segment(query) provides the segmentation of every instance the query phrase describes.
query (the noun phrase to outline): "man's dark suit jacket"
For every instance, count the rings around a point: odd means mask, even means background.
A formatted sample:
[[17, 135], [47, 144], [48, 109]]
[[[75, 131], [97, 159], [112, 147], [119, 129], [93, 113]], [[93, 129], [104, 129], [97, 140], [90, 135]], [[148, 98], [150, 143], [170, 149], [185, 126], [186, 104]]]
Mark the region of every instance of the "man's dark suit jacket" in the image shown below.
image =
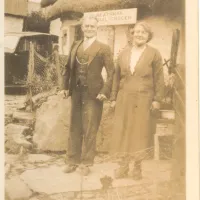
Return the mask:
[[[90, 52], [89, 57], [87, 73], [87, 81], [88, 91], [91, 98], [96, 98], [96, 97], [100, 92], [100, 94], [104, 94], [108, 99], [109, 96], [111, 91], [113, 75], [114, 71], [113, 56], [110, 50], [109, 46], [100, 42], [96, 40], [92, 45], [93, 51]], [[63, 85], [63, 89], [68, 90], [69, 90], [69, 95], [71, 96], [73, 88], [76, 87], [75, 67], [76, 57], [76, 53], [79, 46], [82, 42], [83, 41], [76, 41], [72, 46], [69, 56], [67, 64], [63, 73], [63, 79], [64, 77]], [[101, 73], [103, 67], [105, 67], [107, 72], [107, 81], [104, 83]]]

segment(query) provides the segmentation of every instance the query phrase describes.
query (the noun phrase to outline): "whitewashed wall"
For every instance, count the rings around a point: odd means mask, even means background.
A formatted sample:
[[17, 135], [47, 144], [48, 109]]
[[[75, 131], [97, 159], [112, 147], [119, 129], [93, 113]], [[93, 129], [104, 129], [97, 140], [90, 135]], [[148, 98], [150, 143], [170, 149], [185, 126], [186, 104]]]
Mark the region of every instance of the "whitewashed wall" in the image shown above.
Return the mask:
[[[163, 17], [150, 17], [146, 19], [145, 19], [150, 25], [154, 34], [154, 36], [152, 40], [150, 42], [151, 45], [159, 50], [162, 56], [163, 60], [166, 59], [167, 61], [170, 57], [173, 30], [176, 29], [180, 29], [181, 31], [181, 23], [180, 19], [170, 20], [169, 18]], [[177, 59], [177, 63], [179, 64], [183, 64], [183, 60], [185, 60], [181, 58], [181, 51], [179, 51], [183, 48], [181, 43], [180, 42], [179, 49]], [[166, 65], [164, 68], [165, 81], [167, 84], [168, 80], [168, 73]]]
[[4, 25], [4, 30], [5, 34], [7, 32], [18, 32], [22, 31], [23, 27], [23, 23], [24, 19], [22, 18], [10, 16], [5, 16], [4, 20], [5, 26]]
[[59, 47], [59, 51], [61, 55], [62, 53], [62, 43], [61, 28], [62, 24], [59, 17], [58, 19], [57, 19], [53, 20], [52, 20], [50, 24], [50, 34], [53, 34], [59, 36], [59, 42], [58, 40]]
[[[70, 48], [74, 40], [75, 32], [75, 25], [77, 25], [78, 21], [74, 20], [62, 20], [61, 22], [60, 18], [52, 21], [51, 20], [50, 29], [50, 33], [59, 36], [59, 53], [64, 55], [68, 55], [70, 50]], [[64, 34], [66, 34], [66, 39], [65, 41]]]
[[[181, 29], [181, 23], [180, 19], [174, 19], [172, 20], [166, 17], [162, 17], [152, 16], [154, 17], [149, 17], [144, 20], [148, 22], [151, 27], [153, 32], [154, 32], [154, 36], [152, 40], [151, 40], [149, 44], [156, 48], [161, 52], [162, 58], [167, 60], [170, 58], [172, 35], [174, 29]], [[113, 51], [114, 56], [114, 60], [116, 59], [120, 51], [126, 46], [127, 42], [127, 35], [128, 25], [119, 25], [115, 26], [105, 26], [99, 27], [97, 37], [100, 41], [105, 43], [109, 45]], [[60, 51], [61, 54], [68, 54], [71, 44], [73, 43], [75, 30], [73, 25], [77, 24], [77, 21], [64, 20], [61, 23], [58, 19], [51, 22], [51, 30], [50, 32], [54, 34], [59, 35], [60, 39], [59, 41]], [[183, 51], [184, 46], [180, 42], [178, 54], [177, 63], [182, 64], [184, 59], [181, 56], [181, 50]], [[62, 45], [63, 30], [66, 30], [67, 34], [67, 42], [61, 50]], [[167, 67], [164, 68], [165, 77], [166, 83], [168, 78], [167, 73]], [[104, 78], [106, 73], [103, 70]], [[185, 39], [181, 38], [182, 42]]]
[[[163, 58], [168, 59], [170, 58], [171, 45], [172, 39], [172, 34], [174, 29], [181, 29], [181, 24], [180, 19], [172, 20], [168, 19], [170, 18], [162, 17], [149, 17], [151, 18], [147, 18], [146, 20], [150, 25], [153, 31], [154, 35], [154, 36], [150, 44], [155, 47], [160, 51]], [[181, 63], [180, 52], [179, 50], [177, 61]], [[179, 49], [181, 49], [181, 46], [179, 46]]]

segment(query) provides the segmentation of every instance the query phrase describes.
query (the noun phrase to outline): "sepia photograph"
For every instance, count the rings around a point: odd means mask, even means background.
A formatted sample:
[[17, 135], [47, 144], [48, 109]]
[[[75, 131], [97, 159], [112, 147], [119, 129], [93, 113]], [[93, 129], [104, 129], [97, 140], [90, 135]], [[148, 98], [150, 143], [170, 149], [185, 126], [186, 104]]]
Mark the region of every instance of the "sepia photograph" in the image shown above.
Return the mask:
[[4, 0], [4, 142], [4, 169], [5, 177], [4, 200], [186, 200], [186, 88], [186, 14], [186, 2], [181, 0], [53, 0]]

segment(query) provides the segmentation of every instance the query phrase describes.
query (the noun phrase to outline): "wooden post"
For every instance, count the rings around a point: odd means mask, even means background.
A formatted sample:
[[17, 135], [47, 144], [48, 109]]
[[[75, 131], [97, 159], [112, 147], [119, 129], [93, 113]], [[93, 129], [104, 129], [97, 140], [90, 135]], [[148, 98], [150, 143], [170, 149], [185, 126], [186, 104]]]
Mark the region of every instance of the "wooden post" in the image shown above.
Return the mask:
[[58, 50], [55, 50], [54, 53], [55, 64], [56, 68], [57, 76], [57, 84], [60, 89], [61, 87], [62, 82], [61, 73], [60, 62], [59, 58], [59, 54]]
[[28, 68], [28, 72], [27, 81], [28, 89], [26, 103], [28, 103], [30, 106], [31, 112], [33, 111], [33, 107], [32, 94], [32, 83], [33, 85], [32, 81], [34, 70], [34, 45], [31, 41], [30, 44], [29, 59]]
[[176, 68], [177, 58], [178, 51], [180, 36], [180, 31], [181, 30], [177, 29], [173, 31], [172, 41], [171, 52], [170, 60], [170, 64], [168, 70], [169, 68], [169, 74], [173, 73], [174, 71], [175, 66]]

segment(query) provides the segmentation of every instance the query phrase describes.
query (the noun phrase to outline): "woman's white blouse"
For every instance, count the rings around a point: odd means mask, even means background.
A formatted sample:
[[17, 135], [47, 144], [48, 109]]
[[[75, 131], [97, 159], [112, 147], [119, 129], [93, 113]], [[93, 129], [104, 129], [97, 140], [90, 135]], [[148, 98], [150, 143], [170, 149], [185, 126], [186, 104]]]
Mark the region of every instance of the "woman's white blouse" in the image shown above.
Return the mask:
[[146, 44], [144, 47], [140, 49], [136, 48], [133, 46], [131, 51], [130, 66], [130, 70], [132, 74], [134, 73], [135, 69], [135, 67], [140, 58], [146, 47]]

